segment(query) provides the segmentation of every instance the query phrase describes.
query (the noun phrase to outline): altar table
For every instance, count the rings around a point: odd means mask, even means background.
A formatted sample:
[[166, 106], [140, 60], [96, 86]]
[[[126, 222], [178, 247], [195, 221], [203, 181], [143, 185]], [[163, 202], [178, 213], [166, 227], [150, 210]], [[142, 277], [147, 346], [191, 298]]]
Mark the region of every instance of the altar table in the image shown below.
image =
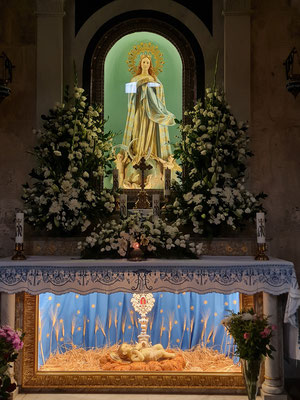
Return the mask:
[[268, 261], [256, 261], [252, 256], [203, 256], [197, 260], [184, 259], [174, 260], [150, 259], [140, 262], [135, 262], [122, 259], [114, 260], [109, 259], [89, 260], [68, 257], [30, 256], [26, 261], [13, 261], [8, 258], [0, 259], [0, 291], [11, 294], [23, 291], [36, 295], [46, 292], [60, 294], [71, 292], [86, 294], [94, 292], [111, 293], [120, 291], [129, 292], [150, 292], [167, 291], [175, 293], [186, 291], [193, 291], [197, 293], [217, 292], [226, 294], [238, 292], [250, 295], [261, 292], [277, 295], [288, 293], [288, 300], [285, 321], [295, 324], [295, 314], [300, 300], [293, 294], [299, 289], [293, 265], [290, 261], [272, 258]]
[[[65, 257], [54, 257], [31, 256], [25, 261], [13, 261], [8, 258], [0, 259], [0, 292], [7, 294], [1, 303], [1, 314], [11, 314], [14, 307], [14, 300], [9, 299], [10, 295], [23, 291], [36, 295], [46, 292], [60, 294], [71, 292], [86, 294], [94, 292], [113, 293], [118, 291], [133, 292], [150, 292], [167, 291], [175, 293], [190, 291], [201, 293], [217, 292], [226, 294], [238, 292], [250, 295], [263, 291], [264, 313], [269, 316], [270, 324], [277, 324], [281, 327], [281, 323], [278, 319], [278, 307], [277, 296], [287, 292], [288, 296], [284, 322], [296, 323], [295, 315], [300, 303], [299, 289], [293, 264], [288, 261], [272, 258], [268, 261], [255, 261], [253, 256], [204, 256], [195, 260], [182, 259], [173, 260], [150, 259], [140, 262], [132, 262], [123, 259], [115, 260], [106, 259], [96, 260]], [[274, 360], [267, 358], [265, 365], [265, 380], [263, 386], [263, 399], [274, 399], [277, 395], [280, 400], [287, 397], [283, 396], [282, 346], [281, 329], [271, 339], [277, 350], [274, 354]]]

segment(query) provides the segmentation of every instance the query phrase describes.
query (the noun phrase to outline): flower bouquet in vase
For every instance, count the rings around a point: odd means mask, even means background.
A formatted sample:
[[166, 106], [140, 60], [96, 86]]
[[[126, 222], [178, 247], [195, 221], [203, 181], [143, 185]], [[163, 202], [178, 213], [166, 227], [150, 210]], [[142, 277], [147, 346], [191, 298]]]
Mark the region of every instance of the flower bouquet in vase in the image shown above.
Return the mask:
[[262, 362], [266, 356], [272, 357], [272, 352], [276, 350], [270, 343], [273, 333], [276, 328], [277, 327], [269, 325], [268, 316], [258, 315], [252, 309], [246, 311], [242, 311], [238, 313], [231, 312], [231, 314], [222, 321], [223, 324], [233, 338], [235, 343], [235, 353], [240, 359], [248, 397], [249, 400], [255, 400], [257, 395], [259, 378]]
[[10, 395], [16, 388], [16, 384], [12, 380], [9, 369], [12, 367], [10, 363], [14, 362], [18, 356], [18, 351], [23, 348], [23, 340], [24, 334], [22, 334], [18, 331], [14, 331], [13, 329], [8, 326], [2, 326], [0, 329], [0, 399], [8, 399]]

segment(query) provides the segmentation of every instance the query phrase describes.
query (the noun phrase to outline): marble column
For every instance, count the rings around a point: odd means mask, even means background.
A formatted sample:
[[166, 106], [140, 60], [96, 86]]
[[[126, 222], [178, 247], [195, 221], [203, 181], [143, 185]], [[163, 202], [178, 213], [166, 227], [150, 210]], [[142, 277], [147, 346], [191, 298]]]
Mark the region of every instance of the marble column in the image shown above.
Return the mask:
[[261, 396], [263, 400], [287, 400], [287, 396], [284, 392], [284, 387], [283, 385], [284, 381], [283, 358], [283, 348], [282, 325], [281, 308], [277, 296], [266, 293], [263, 293], [263, 311], [265, 315], [269, 316], [270, 325], [276, 325], [277, 327], [271, 340], [271, 343], [277, 351], [272, 353], [273, 359], [267, 357], [265, 361], [265, 379], [263, 385], [262, 384]]
[[[1, 293], [1, 325], [8, 325], [12, 328], [14, 329], [15, 327], [15, 294], [11, 294]], [[14, 366], [11, 362], [12, 368], [9, 369], [9, 373], [12, 380], [13, 382], [14, 380]], [[11, 394], [10, 399], [14, 399], [17, 396], [18, 392], [18, 388], [13, 392], [15, 393]]]
[[15, 325], [15, 294], [11, 294], [1, 293], [1, 325], [8, 325], [12, 328], [14, 329]]

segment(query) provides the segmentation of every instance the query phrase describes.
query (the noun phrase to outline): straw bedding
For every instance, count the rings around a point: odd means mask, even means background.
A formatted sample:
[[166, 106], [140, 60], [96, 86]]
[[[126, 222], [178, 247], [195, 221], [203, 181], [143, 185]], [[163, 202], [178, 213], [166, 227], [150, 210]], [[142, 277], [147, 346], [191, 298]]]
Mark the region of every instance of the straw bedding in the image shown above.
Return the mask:
[[72, 349], [51, 354], [49, 358], [46, 362], [40, 369], [42, 371], [128, 371], [183, 371], [206, 372], [240, 372], [241, 370], [239, 365], [233, 363], [232, 359], [217, 351], [206, 347], [196, 346], [191, 350], [185, 351], [178, 349], [167, 349], [167, 351], [175, 353], [176, 357], [169, 360], [142, 362], [127, 362], [115, 361], [110, 357], [110, 353], [117, 351], [118, 345], [107, 347], [91, 349], [87, 350], [73, 345]]

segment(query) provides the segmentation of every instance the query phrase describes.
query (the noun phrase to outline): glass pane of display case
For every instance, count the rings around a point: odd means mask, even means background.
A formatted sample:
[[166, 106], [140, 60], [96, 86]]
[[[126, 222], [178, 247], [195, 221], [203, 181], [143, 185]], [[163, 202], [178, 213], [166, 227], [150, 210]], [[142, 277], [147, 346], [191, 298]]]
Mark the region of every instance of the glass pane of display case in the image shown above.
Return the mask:
[[[221, 323], [228, 310], [239, 311], [239, 293], [227, 295], [214, 293], [200, 294], [189, 292], [176, 294], [167, 292], [153, 293], [154, 305], [151, 311], [146, 315], [146, 323], [134, 308], [132, 303], [133, 293], [118, 292], [113, 294], [94, 293], [86, 295], [71, 293], [60, 295], [46, 293], [39, 295], [38, 353], [39, 371], [155, 371], [240, 372], [240, 367], [234, 353], [233, 341]], [[143, 328], [149, 339], [148, 346], [141, 342], [141, 332]], [[141, 298], [141, 306], [145, 299]]]

